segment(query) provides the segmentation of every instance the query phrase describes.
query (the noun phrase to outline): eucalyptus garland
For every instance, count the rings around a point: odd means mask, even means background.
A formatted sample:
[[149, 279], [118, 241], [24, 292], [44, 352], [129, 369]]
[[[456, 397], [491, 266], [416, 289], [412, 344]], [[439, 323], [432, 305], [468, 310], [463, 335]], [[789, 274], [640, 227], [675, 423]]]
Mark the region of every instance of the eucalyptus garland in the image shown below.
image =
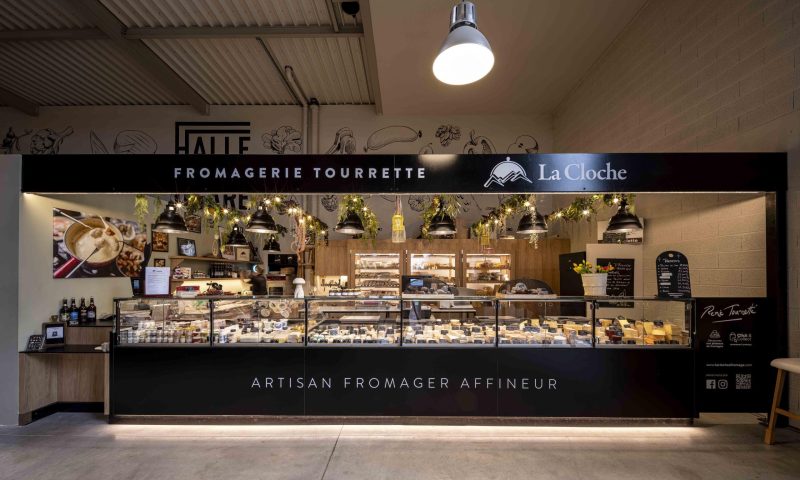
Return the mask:
[[339, 223], [343, 222], [349, 212], [354, 212], [360, 219], [364, 228], [364, 233], [360, 235], [363, 239], [374, 240], [377, 236], [380, 227], [375, 214], [366, 204], [364, 197], [360, 195], [344, 195], [339, 203], [338, 220]]
[[421, 212], [423, 222], [421, 228], [421, 237], [427, 239], [431, 238], [429, 232], [431, 225], [441, 210], [455, 221], [461, 211], [462, 207], [461, 201], [457, 195], [451, 195], [444, 194], [433, 196]]
[[577, 221], [584, 220], [588, 221], [596, 214], [601, 206], [612, 207], [616, 207], [620, 204], [622, 200], [627, 200], [629, 205], [629, 211], [634, 214], [635, 210], [633, 203], [635, 196], [634, 194], [595, 194], [585, 197], [579, 197], [573, 200], [573, 202], [561, 209], [557, 210], [546, 216], [548, 221], [554, 220]]

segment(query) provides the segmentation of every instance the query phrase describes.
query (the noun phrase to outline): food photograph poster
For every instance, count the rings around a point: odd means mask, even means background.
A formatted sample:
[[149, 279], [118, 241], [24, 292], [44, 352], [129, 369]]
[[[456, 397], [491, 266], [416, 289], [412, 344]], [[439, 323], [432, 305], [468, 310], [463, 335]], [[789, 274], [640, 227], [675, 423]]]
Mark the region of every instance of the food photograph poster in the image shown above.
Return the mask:
[[53, 208], [53, 278], [139, 277], [146, 259], [147, 235], [137, 222], [100, 216], [101, 215]]

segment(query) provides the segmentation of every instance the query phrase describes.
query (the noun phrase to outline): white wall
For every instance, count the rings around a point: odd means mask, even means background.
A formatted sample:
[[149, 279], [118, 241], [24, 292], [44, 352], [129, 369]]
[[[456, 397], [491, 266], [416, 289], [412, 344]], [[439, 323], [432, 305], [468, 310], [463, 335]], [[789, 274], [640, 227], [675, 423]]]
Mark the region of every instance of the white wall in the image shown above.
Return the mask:
[[[554, 116], [555, 152], [763, 151], [784, 151], [789, 153], [788, 243], [789, 353], [800, 357], [800, 221], [796, 212], [800, 204], [800, 4], [795, 0], [750, 1], [738, 0], [700, 2], [692, 0], [651, 0], [559, 107]], [[791, 408], [800, 411], [800, 378], [794, 377], [791, 383]]]

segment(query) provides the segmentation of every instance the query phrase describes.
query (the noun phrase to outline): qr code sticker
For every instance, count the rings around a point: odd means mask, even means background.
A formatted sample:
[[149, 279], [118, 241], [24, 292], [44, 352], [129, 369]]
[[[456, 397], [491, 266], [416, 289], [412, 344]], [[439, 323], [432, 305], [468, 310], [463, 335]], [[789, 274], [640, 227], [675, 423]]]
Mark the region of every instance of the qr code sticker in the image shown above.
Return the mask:
[[750, 390], [751, 388], [752, 374], [736, 374], [735, 381], [735, 388], [738, 390]]

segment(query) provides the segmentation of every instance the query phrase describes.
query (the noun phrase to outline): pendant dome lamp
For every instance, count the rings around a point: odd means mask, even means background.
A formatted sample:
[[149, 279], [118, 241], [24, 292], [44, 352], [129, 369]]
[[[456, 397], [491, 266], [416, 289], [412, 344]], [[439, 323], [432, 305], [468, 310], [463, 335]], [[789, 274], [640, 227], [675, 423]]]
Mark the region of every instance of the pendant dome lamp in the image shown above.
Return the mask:
[[271, 235], [269, 240], [264, 244], [263, 250], [267, 253], [274, 253], [276, 254], [281, 252], [281, 248], [279, 243], [275, 235]]
[[445, 212], [443, 201], [439, 206], [439, 210], [434, 218], [428, 231], [428, 234], [432, 236], [441, 236], [456, 235], [456, 227], [453, 218]]
[[516, 233], [522, 235], [540, 234], [547, 233], [548, 228], [544, 218], [534, 207], [531, 212], [524, 215], [520, 220]]
[[184, 218], [177, 212], [177, 207], [174, 201], [170, 199], [167, 203], [163, 212], [158, 217], [152, 229], [157, 232], [168, 233], [180, 233], [187, 232], [187, 229]]
[[363, 234], [365, 230], [361, 219], [355, 211], [350, 210], [343, 221], [338, 223], [335, 228], [335, 231], [343, 234], [354, 235]]
[[627, 202], [627, 198], [623, 197], [617, 212], [610, 220], [606, 232], [611, 233], [624, 233], [638, 231], [642, 230], [642, 225], [637, 216], [629, 211], [629, 207]]
[[229, 234], [228, 239], [226, 245], [234, 247], [245, 247], [249, 246], [248, 242], [244, 235], [243, 235], [241, 227], [238, 224], [233, 226], [233, 228]]
[[450, 19], [450, 30], [433, 64], [433, 72], [436, 78], [444, 83], [452, 85], [464, 85], [478, 81], [490, 72], [494, 64], [494, 56], [488, 41], [484, 35], [477, 29], [475, 5], [471, 2], [463, 0], [452, 8]]
[[278, 232], [276, 224], [272, 216], [268, 213], [264, 204], [260, 204], [251, 217], [245, 229], [248, 232], [273, 234]]

